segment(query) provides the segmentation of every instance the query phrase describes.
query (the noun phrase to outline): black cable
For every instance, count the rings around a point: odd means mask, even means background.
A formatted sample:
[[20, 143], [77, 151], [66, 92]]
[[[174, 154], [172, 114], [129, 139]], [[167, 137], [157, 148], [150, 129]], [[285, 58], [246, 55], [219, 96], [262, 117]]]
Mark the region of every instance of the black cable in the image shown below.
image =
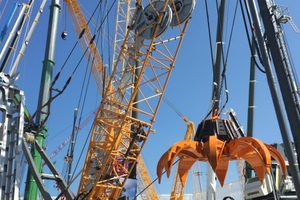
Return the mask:
[[[77, 126], [75, 125], [77, 128], [80, 125], [84, 109], [85, 101], [87, 96], [87, 92], [89, 87], [88, 87], [90, 80], [91, 73], [89, 73], [88, 82], [86, 86], [85, 85], [86, 80], [88, 71], [88, 67], [86, 67], [83, 83], [82, 84], [78, 102], [77, 107], [80, 111], [80, 116], [78, 121]], [[78, 135], [76, 129], [75, 132], [74, 147], [75, 147]], [[71, 153], [73, 152], [70, 152], [71, 143], [69, 143], [68, 150], [67, 149], [68, 155]], [[84, 98], [83, 97], [84, 101], [81, 106], [81, 100], [83, 96]], [[86, 88], [85, 91], [85, 95], [83, 95], [84, 88]], [[69, 164], [65, 170], [65, 171], [69, 169]], [[75, 170], [72, 174], [74, 175]], [[73, 177], [72, 175], [71, 180]], [[83, 106], [82, 107], [82, 108], [79, 107]], [[76, 122], [74, 123], [76, 124]], [[89, 61], [88, 62], [89, 64]]]
[[211, 34], [212, 36], [211, 31], [210, 21], [209, 14], [207, 0], [205, 0], [206, 15], [207, 21], [208, 30], [209, 42], [210, 49], [211, 61], [212, 67], [214, 62], [213, 60], [213, 56], [214, 58], [213, 54], [212, 39]]
[[[213, 87], [212, 100], [216, 99], [218, 98], [220, 102], [221, 93], [222, 95], [223, 83], [225, 78], [226, 72], [226, 64], [224, 56], [224, 51], [223, 46], [222, 44], [221, 52], [223, 69], [221, 74], [222, 76], [222, 77], [219, 84], [220, 84], [220, 86], [219, 88], [216, 86], [217, 87]], [[218, 17], [220, 20], [220, 15], [218, 2], [216, 0], [216, 6]], [[218, 31], [222, 28], [223, 24], [222, 23], [221, 25], [219, 20], [218, 21], [217, 27]], [[219, 36], [222, 38], [217, 38], [217, 40], [222, 42], [223, 40], [222, 35]], [[213, 112], [213, 106], [212, 108], [207, 115], [207, 118], [209, 114]], [[233, 31], [231, 29], [231, 36]], [[220, 113], [220, 110], [217, 111]], [[213, 68], [213, 72], [214, 74], [214, 70]], [[215, 86], [214, 84], [216, 83], [213, 83], [214, 86]], [[225, 102], [228, 102], [228, 98], [227, 101]], [[227, 96], [226, 96], [227, 98], [229, 97]], [[225, 107], [225, 105], [222, 106]], [[233, 27], [232, 28], [233, 30]], [[213, 64], [214, 66], [214, 63]]]
[[[62, 91], [59, 91], [59, 94], [54, 97], [55, 98], [65, 90], [72, 77], [78, 68], [79, 65], [83, 59], [83, 58], [88, 50], [89, 47], [87, 47], [75, 68], [72, 73], [64, 87]], [[53, 84], [52, 82], [52, 87], [58, 79], [60, 75], [61, 72], [70, 56], [73, 52], [75, 48], [78, 43], [78, 40], [77, 40], [73, 48], [71, 53], [69, 54], [68, 58], [65, 62], [63, 66], [60, 71], [55, 78]], [[115, 4], [116, 0], [115, 0], [111, 6], [109, 10], [106, 14], [102, 21], [102, 22], [96, 32], [97, 33], [100, 31], [105, 19], [106, 19], [108, 15], [112, 9], [114, 4]], [[92, 132], [92, 126], [90, 132], [86, 139], [84, 147], [83, 147], [78, 160], [82, 157], [83, 153], [83, 149], [86, 147], [89, 136]], [[92, 15], [87, 23], [88, 25], [96, 11], [101, 3], [101, 0], [95, 9]], [[84, 28], [79, 36], [79, 40], [84, 35], [85, 31], [85, 29]], [[94, 34], [89, 44], [92, 44], [94, 41], [96, 37], [96, 34]], [[80, 162], [77, 162], [77, 163], [74, 170], [75, 172], [77, 168], [79, 163]], [[92, 62], [93, 64], [93, 61]], [[53, 98], [52, 99], [53, 101]]]
[[[89, 133], [86, 138], [85, 143], [84, 141], [84, 145], [82, 149], [78, 158], [78, 161], [80, 160], [84, 152], [84, 149], [87, 145], [88, 139], [90, 138], [92, 131], [93, 127], [91, 127]], [[79, 163], [80, 162], [77, 162], [76, 166], [75, 164], [74, 172], [75, 172], [78, 167]], [[71, 179], [72, 181], [73, 177], [73, 175]], [[72, 174], [74, 175], [74, 173]]]
[[[93, 54], [92, 58], [94, 59], [91, 60], [89, 59], [88, 63], [91, 63], [89, 62], [93, 63], [90, 65], [93, 66], [94, 62], [94, 60], [95, 56]], [[78, 159], [78, 161], [74, 170], [74, 172], [75, 172], [79, 164], [79, 160], [81, 159]], [[88, 82], [87, 86], [88, 86], [89, 85], [91, 73], [90, 72]], [[82, 105], [86, 105], [85, 104], [86, 97], [85, 99], [84, 97], [84, 101]], [[99, 14], [97, 18], [97, 24], [99, 20], [99, 16], [100, 16]], [[97, 39], [98, 40], [99, 40], [100, 34], [98, 34]], [[86, 89], [85, 97], [87, 96], [87, 91]], [[100, 10], [101, 10], [102, 4], [101, 5], [99, 9]], [[103, 22], [104, 20], [105, 19], [100, 20]], [[95, 34], [93, 38], [95, 38], [96, 35]], [[87, 139], [90, 137], [88, 135]], [[82, 152], [80, 156], [81, 158], [82, 154]], [[87, 141], [86, 139], [86, 143], [85, 143], [86, 145]], [[82, 151], [83, 153], [83, 149], [84, 149], [83, 147]], [[92, 56], [88, 57], [91, 58], [91, 57]], [[85, 147], [87, 145], [83, 146]], [[81, 122], [81, 117], [80, 120]], [[87, 88], [88, 88], [88, 87], [85, 87]], [[77, 135], [76, 136], [77, 138]]]
[[[225, 89], [225, 96], [226, 101], [225, 102], [221, 108], [219, 112], [219, 114], [220, 114], [227, 104], [229, 100], [228, 89], [227, 84], [226, 73], [227, 65], [229, 54], [230, 49], [232, 40], [233, 33], [236, 17], [238, 5], [238, 1], [237, 0], [234, 12], [234, 14], [231, 28], [230, 33], [229, 39], [228, 46], [226, 53], [225, 60], [223, 55], [222, 57], [223, 59], [223, 65], [222, 78], [221, 85], [222, 83], [222, 86], [224, 81]], [[222, 87], [223, 86], [219, 87], [222, 88]]]
[[[78, 126], [81, 122], [81, 121], [83, 113], [85, 103], [87, 95], [87, 91], [89, 90], [86, 89], [86, 92], [84, 96], [85, 96], [84, 101], [82, 105], [83, 105], [82, 108], [82, 110], [79, 121], [78, 122]], [[80, 160], [80, 158], [78, 158], [76, 166], [73, 171], [73, 176], [74, 175], [74, 173], [75, 173]], [[89, 88], [88, 87], [90, 80], [91, 73], [89, 73], [88, 83], [86, 88]], [[76, 134], [75, 136], [76, 138], [75, 137], [75, 142], [76, 144], [78, 134]], [[89, 134], [86, 139], [86, 143], [89, 137]], [[82, 147], [82, 153], [83, 151], [84, 147], [83, 149]], [[72, 175], [71, 179], [73, 179], [73, 177]]]
[[[65, 83], [65, 84], [61, 90], [55, 89], [53, 89], [53, 82], [50, 89], [51, 93], [50, 97], [47, 102], [38, 109], [37, 110], [32, 116], [34, 118], [38, 111], [40, 112], [45, 106], [48, 106], [48, 111], [47, 115], [43, 121], [40, 125], [41, 126], [45, 125], [44, 124], [47, 120], [50, 114], [50, 106], [51, 102], [59, 96], [65, 91], [67, 87], [70, 83], [72, 79], [72, 78], [79, 66], [79, 65], [83, 59], [84, 56], [88, 49], [86, 49], [86, 50], [80, 59], [72, 73]], [[56, 95], [52, 96], [52, 91], [56, 91], [57, 93]], [[55, 82], [57, 80], [56, 78]]]
[[[226, 77], [227, 61], [228, 63], [229, 52], [231, 45], [232, 38], [233, 34], [234, 27], [237, 11], [238, 3], [237, 1], [235, 8], [234, 15], [230, 32], [229, 40], [227, 49], [225, 58], [223, 57], [224, 53], [222, 53], [223, 69], [221, 75], [222, 77], [220, 91], [220, 94], [223, 87], [223, 82], [225, 86], [225, 99], [226, 99], [225, 103], [224, 103], [219, 111], [219, 116], [220, 114], [227, 104], [229, 100], [228, 90]], [[222, 50], [223, 52], [223, 47]]]
[[[265, 72], [258, 64], [256, 60], [254, 54], [255, 56], [255, 54], [251, 46], [252, 46], [251, 43], [249, 34], [249, 30], [248, 30], [246, 21], [245, 16], [244, 9], [242, 3], [242, 2], [243, 1], [239, 0], [240, 1], [240, 5], [243, 19], [244, 25], [246, 32], [247, 39], [251, 54], [251, 58], [252, 58], [254, 62], [256, 67], [263, 73], [265, 73]], [[258, 57], [261, 63], [263, 66], [262, 62], [263, 63], [262, 61], [260, 52], [256, 42], [255, 40], [256, 49], [258, 54]], [[248, 19], [250, 22], [250, 16], [249, 12], [247, 12]], [[252, 30], [252, 34], [254, 40], [255, 37], [254, 36], [254, 31], [256, 30]], [[246, 0], [244, 0], [245, 5], [247, 5]]]
[[[213, 66], [214, 61], [213, 60], [213, 56], [214, 58], [213, 53], [212, 43], [211, 30], [210, 21], [208, 7], [207, 0], [205, 0], [206, 16], [208, 29], [209, 43], [210, 50], [211, 60], [211, 65]], [[210, 110], [206, 116], [205, 119], [209, 116], [212, 111], [212, 109], [210, 109]]]
[[237, 12], [238, 2], [239, 1], [237, 1], [235, 9], [234, 14], [232, 25], [229, 38], [228, 46], [225, 58], [225, 63], [227, 63], [229, 55], [229, 51], [231, 44], [233, 33], [234, 26]]
[[[55, 77], [51, 85], [51, 90], [53, 90], [58, 91], [58, 95], [57, 93], [54, 97], [51, 97], [46, 103], [36, 110], [36, 112], [32, 115], [34, 118], [38, 111], [41, 111], [43, 107], [47, 106], [49, 107], [49, 111], [47, 116], [46, 116], [44, 121], [42, 122], [41, 126], [46, 122], [49, 116], [50, 112], [50, 103], [57, 97], [64, 92], [70, 82], [72, 77], [77, 69], [87, 51], [88, 51], [88, 46], [85, 51], [83, 55], [77, 64], [71, 75], [66, 82], [62, 90], [59, 90], [53, 89], [53, 87], [59, 78], [62, 71], [66, 65], [67, 61], [69, 60], [75, 49], [75, 48], [79, 42], [85, 31], [85, 29], [84, 28], [79, 36], [79, 38], [75, 43], [68, 56], [67, 57], [60, 70]], [[87, 23], [87, 25], [89, 24], [98, 7], [100, 6], [101, 2], [100, 0], [93, 12]], [[91, 43], [93, 42], [94, 36], [90, 42]]]

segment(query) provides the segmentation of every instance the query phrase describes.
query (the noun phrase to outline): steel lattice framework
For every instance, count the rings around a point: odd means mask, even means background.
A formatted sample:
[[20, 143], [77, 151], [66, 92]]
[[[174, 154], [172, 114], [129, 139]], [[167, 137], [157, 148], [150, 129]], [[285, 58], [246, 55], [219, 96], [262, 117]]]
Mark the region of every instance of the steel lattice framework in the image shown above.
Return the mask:
[[167, 1], [158, 3], [151, 2], [145, 9], [155, 16], [155, 20], [148, 18], [146, 21], [151, 23], [136, 23], [141, 16], [142, 2], [138, 1], [136, 3], [135, 11], [132, 15], [132, 20], [126, 31], [126, 33], [118, 55], [115, 59], [113, 70], [106, 87], [94, 125], [78, 192], [79, 198], [84, 198], [93, 199], [97, 198], [106, 199], [117, 199], [121, 193], [124, 185], [127, 179], [136, 163], [146, 141], [149, 135], [153, 131], [152, 126], [155, 121], [156, 115], [172, 71], [188, 24], [189, 18], [175, 25], [170, 29], [166, 30], [170, 23], [166, 24], [166, 13], [170, 15], [171, 10], [169, 4], [172, 6], [172, 2]]

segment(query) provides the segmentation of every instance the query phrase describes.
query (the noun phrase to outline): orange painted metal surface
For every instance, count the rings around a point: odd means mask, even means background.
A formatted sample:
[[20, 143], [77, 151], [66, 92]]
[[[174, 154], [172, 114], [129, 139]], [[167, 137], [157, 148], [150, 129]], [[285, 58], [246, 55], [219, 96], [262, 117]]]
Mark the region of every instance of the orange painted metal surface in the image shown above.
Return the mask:
[[[281, 168], [284, 179], [286, 175], [286, 165], [283, 156], [273, 147], [267, 144], [265, 144], [256, 138], [243, 136], [237, 137], [235, 133], [233, 133], [234, 127], [231, 121], [218, 118], [219, 117], [213, 117], [210, 119], [202, 121], [209, 124], [201, 127], [205, 129], [200, 141], [184, 140], [180, 141], [171, 146], [168, 151], [166, 151], [160, 159], [157, 166], [157, 173], [160, 183], [164, 168], [166, 171], [167, 176], [169, 178], [174, 161], [177, 157], [180, 158], [178, 171], [181, 183], [185, 185], [188, 173], [193, 164], [197, 161], [205, 161], [209, 162], [217, 177], [222, 187], [224, 184], [229, 164], [229, 161], [234, 160], [243, 159], [251, 165], [259, 179], [261, 183], [263, 183], [266, 173], [270, 173], [270, 170], [272, 162], [272, 158], [278, 162]], [[228, 133], [228, 137], [224, 134], [224, 133]]]

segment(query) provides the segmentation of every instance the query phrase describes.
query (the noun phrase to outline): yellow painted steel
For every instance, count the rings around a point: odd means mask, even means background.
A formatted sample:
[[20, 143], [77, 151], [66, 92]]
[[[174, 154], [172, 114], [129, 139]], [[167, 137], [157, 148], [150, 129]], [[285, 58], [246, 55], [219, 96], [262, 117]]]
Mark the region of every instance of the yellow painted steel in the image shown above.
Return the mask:
[[[92, 38], [91, 34], [83, 35], [86, 41], [82, 42], [84, 50], [89, 47], [90, 55], [95, 55], [96, 64], [90, 66], [100, 92], [105, 88], [100, 106], [96, 117], [94, 123], [91, 137], [85, 160], [78, 191], [77, 199], [118, 199], [124, 187], [125, 183], [138, 160], [145, 143], [152, 130], [153, 124], [172, 71], [189, 22], [189, 18], [185, 21], [172, 28], [172, 32], [165, 36], [154, 37], [160, 29], [161, 22], [165, 19], [165, 10], [170, 2], [166, 1], [159, 12], [155, 23], [148, 24], [153, 28], [152, 38], [146, 41], [140, 36], [129, 28], [123, 34], [122, 44], [118, 46], [118, 53], [113, 62], [113, 70], [109, 77], [104, 77], [103, 71], [104, 67], [99, 53], [93, 43], [89, 46], [88, 45]], [[65, 0], [72, 17], [77, 34], [84, 29], [88, 30], [82, 14], [76, 0]], [[135, 11], [128, 16], [132, 17], [128, 27], [132, 26], [141, 7], [141, 0], [133, 3], [136, 7]], [[103, 77], [106, 81], [103, 86]], [[169, 48], [169, 43], [172, 43], [171, 48]], [[155, 2], [150, 2], [150, 4], [155, 4]], [[136, 112], [136, 116], [131, 114]], [[132, 10], [128, 8], [128, 12]]]

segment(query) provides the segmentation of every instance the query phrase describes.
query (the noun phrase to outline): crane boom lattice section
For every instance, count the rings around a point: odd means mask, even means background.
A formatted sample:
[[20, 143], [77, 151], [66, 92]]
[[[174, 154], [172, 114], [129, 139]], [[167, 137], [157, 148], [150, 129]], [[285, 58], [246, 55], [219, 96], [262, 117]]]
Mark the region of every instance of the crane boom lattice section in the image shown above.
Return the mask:
[[141, 184], [137, 184], [138, 188], [137, 188], [140, 193], [139, 197], [143, 200], [147, 200], [151, 198], [153, 200], [159, 200], [159, 198], [157, 194], [154, 186], [152, 181], [150, 177], [142, 156], [141, 154], [138, 158], [137, 174], [139, 179], [139, 183]]
[[126, 34], [127, 27], [128, 27], [136, 6], [135, 7], [136, 1], [126, 0], [128, 1], [121, 1], [119, 0], [118, 2], [116, 16], [116, 22], [114, 39], [113, 48], [113, 62], [111, 63], [115, 64], [116, 63], [120, 53], [120, 50], [124, 41]]
[[[175, 3], [158, 1], [152, 2], [144, 9], [140, 1], [136, 5], [136, 9], [129, 27], [126, 32], [121, 49], [106, 87], [93, 127], [90, 143], [87, 154], [78, 193], [78, 199], [118, 199], [126, 182], [137, 162], [139, 156], [149, 135], [153, 131], [152, 126], [155, 121], [156, 115], [172, 71], [189, 21], [189, 17], [182, 19], [171, 7]], [[173, 21], [171, 22], [172, 15], [178, 15], [174, 17], [181, 21], [177, 23]], [[172, 29], [166, 29], [172, 24]], [[153, 15], [150, 18], [148, 14]]]
[[[184, 198], [185, 184], [186, 183], [182, 184], [182, 180], [180, 176], [180, 160], [176, 164], [176, 170], [174, 174], [174, 178], [173, 182], [172, 189], [170, 197], [170, 200], [183, 200]], [[195, 132], [194, 123], [186, 118], [184, 118], [184, 120], [187, 124], [187, 127], [186, 132], [184, 138], [186, 140], [190, 140], [190, 141], [194, 138], [195, 134]], [[192, 166], [195, 162], [191, 160], [189, 160], [191, 161], [187, 160], [184, 162], [190, 163]], [[180, 159], [182, 158], [178, 158]]]

